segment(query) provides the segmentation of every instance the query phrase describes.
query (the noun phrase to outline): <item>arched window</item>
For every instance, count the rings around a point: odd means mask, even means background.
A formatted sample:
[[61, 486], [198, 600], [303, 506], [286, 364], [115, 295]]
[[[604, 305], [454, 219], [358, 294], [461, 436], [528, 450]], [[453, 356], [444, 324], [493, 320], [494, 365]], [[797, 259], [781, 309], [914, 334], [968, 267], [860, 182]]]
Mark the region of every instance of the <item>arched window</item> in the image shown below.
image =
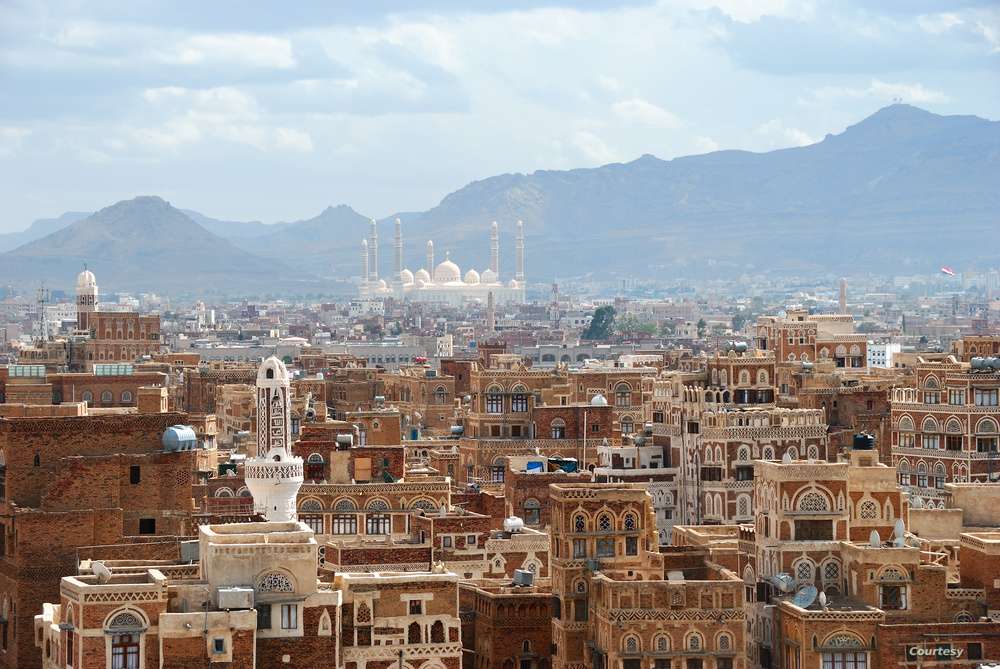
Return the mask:
[[438, 508], [434, 501], [425, 498], [421, 498], [415, 500], [410, 503], [410, 508], [423, 510], [426, 511], [433, 511]]
[[757, 378], [757, 385], [767, 385], [769, 381], [769, 376], [767, 371], [762, 369], [758, 371]]
[[502, 389], [497, 386], [492, 386], [487, 390], [486, 397], [486, 412], [492, 414], [498, 414], [503, 413], [503, 398]]
[[740, 446], [737, 451], [737, 460], [743, 462], [750, 461], [750, 448], [747, 446]]
[[552, 439], [564, 439], [566, 436], [566, 425], [564, 420], [560, 418], [556, 418], [551, 421], [550, 426], [551, 429], [550, 434]]
[[832, 558], [824, 562], [822, 566], [822, 578], [824, 586], [831, 585], [838, 585], [840, 581], [841, 572], [839, 560]]
[[602, 514], [599, 518], [598, 523], [598, 527], [599, 531], [604, 532], [608, 532], [612, 529], [612, 525], [610, 516], [606, 514]]
[[336, 502], [334, 506], [333, 524], [332, 529], [334, 534], [357, 534], [357, 508], [354, 502], [349, 499], [341, 499]]
[[762, 459], [767, 460], [774, 460], [774, 452], [773, 447], [769, 446], [765, 446], [762, 450]]
[[629, 435], [633, 433], [634, 429], [634, 424], [631, 418], [626, 416], [621, 419], [621, 435]]
[[654, 640], [654, 645], [656, 652], [661, 653], [669, 652], [670, 648], [670, 638], [665, 634], [661, 634]]
[[111, 636], [112, 667], [124, 669], [137, 669], [140, 665], [140, 636], [145, 629], [145, 625], [139, 616], [129, 611], [124, 611], [113, 616], [106, 625], [106, 630]]
[[637, 654], [640, 652], [641, 648], [640, 642], [637, 636], [631, 635], [625, 638], [623, 646], [623, 649], [626, 654]]
[[133, 396], [131, 391], [126, 390], [121, 393], [121, 403], [126, 404], [133, 402]]
[[525, 387], [521, 385], [513, 387], [511, 401], [511, 411], [522, 413], [528, 411], [528, 395]]
[[264, 574], [258, 579], [256, 590], [260, 592], [271, 592], [290, 593], [294, 592], [294, 587], [289, 576], [282, 572], [278, 571], [272, 571]]
[[541, 507], [540, 502], [536, 499], [530, 498], [525, 501], [523, 506], [524, 510], [524, 519], [526, 524], [534, 526], [540, 524], [540, 511]]
[[797, 508], [799, 511], [814, 512], [829, 512], [830, 506], [826, 497], [820, 493], [815, 491], [811, 491], [804, 494], [799, 498]]
[[389, 514], [384, 512], [389, 511], [389, 505], [384, 501], [379, 499], [369, 500], [366, 506], [366, 533], [370, 535], [388, 535], [391, 531], [391, 518]]
[[686, 644], [688, 650], [693, 651], [700, 651], [703, 647], [703, 642], [702, 638], [700, 634], [696, 632], [690, 634], [687, 638]]
[[912, 420], [909, 416], [904, 415], [900, 418], [898, 430], [903, 431], [907, 431], [911, 432], [914, 431], [914, 424]]
[[616, 385], [615, 390], [615, 405], [618, 407], [627, 407], [631, 406], [631, 387], [626, 383], [623, 382]]
[[717, 649], [724, 652], [732, 650], [732, 639], [730, 635], [726, 633], [721, 633], [717, 639]]
[[858, 517], [864, 520], [873, 520], [878, 518], [879, 514], [879, 506], [873, 499], [864, 499], [859, 506], [859, 510]]
[[316, 482], [323, 480], [325, 477], [325, 462], [323, 456], [319, 453], [312, 453], [307, 457], [306, 466], [305, 477], [310, 480]]
[[751, 516], [751, 501], [749, 495], [740, 495], [737, 499], [737, 517], [744, 518]]
[[101, 395], [101, 403], [108, 404], [113, 402], [113, 393], [110, 391], [103, 391]]
[[303, 501], [300, 506], [300, 511], [305, 512], [320, 512], [323, 508], [322, 504], [319, 500], [312, 498]]
[[228, 487], [219, 487], [215, 492], [215, 497], [220, 498], [230, 498], [234, 497], [234, 493], [232, 489]]
[[81, 401], [85, 403], [89, 404], [93, 402], [93, 395], [91, 391], [84, 391], [81, 396]]
[[803, 558], [796, 562], [794, 566], [795, 576], [799, 582], [810, 583], [815, 580], [815, 564], [807, 558]]
[[438, 386], [434, 392], [435, 402], [438, 404], [447, 404], [447, 389], [443, 386]]
[[623, 522], [623, 527], [624, 531], [632, 532], [636, 530], [636, 519], [635, 514], [629, 513], [625, 515]]
[[927, 432], [934, 433], [939, 431], [938, 422], [932, 417], [928, 416], [923, 420], [921, 428], [923, 432]]
[[586, 531], [586, 518], [582, 515], [576, 515], [574, 519], [574, 530], [578, 533], [582, 533]]

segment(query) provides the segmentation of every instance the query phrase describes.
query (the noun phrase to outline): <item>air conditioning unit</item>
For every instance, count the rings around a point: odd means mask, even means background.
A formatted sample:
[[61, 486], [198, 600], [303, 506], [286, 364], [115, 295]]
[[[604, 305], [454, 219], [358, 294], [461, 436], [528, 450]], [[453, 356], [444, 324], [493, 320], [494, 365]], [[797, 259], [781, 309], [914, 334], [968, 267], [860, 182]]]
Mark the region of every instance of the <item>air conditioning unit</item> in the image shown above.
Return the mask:
[[218, 608], [224, 610], [228, 609], [232, 610], [237, 609], [252, 609], [254, 606], [254, 592], [253, 588], [246, 586], [243, 587], [238, 586], [234, 587], [218, 588]]

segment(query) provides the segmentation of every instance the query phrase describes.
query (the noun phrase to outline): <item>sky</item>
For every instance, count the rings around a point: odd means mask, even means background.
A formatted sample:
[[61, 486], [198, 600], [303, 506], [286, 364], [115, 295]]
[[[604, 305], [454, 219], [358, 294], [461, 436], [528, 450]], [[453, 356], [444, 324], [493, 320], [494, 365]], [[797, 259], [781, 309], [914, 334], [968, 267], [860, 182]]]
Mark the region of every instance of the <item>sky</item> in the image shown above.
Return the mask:
[[971, 114], [1000, 120], [1000, 2], [986, 1], [889, 0], [865, 3], [848, 0], [672, 0], [668, 2], [485, 0], [388, 0], [251, 3], [235, 0], [1, 1], [0, 22], [0, 233], [22, 229], [35, 219], [73, 210], [91, 211], [137, 195], [154, 194], [216, 218], [272, 222], [312, 217], [328, 205], [346, 203], [369, 217], [427, 209], [468, 182], [502, 173], [578, 168], [630, 161], [648, 152], [664, 159], [722, 149], [762, 151], [814, 143], [898, 99], [940, 114]]

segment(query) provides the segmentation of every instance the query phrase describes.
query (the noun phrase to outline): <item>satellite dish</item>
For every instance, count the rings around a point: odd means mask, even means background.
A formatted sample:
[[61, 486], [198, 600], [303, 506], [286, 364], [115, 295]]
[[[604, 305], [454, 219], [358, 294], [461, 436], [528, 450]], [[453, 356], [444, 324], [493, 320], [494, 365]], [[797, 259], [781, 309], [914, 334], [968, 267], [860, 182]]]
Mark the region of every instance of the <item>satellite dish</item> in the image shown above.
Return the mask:
[[905, 537], [899, 536], [894, 538], [893, 542], [893, 546], [899, 548], [905, 547]]
[[881, 546], [881, 541], [880, 536], [876, 530], [872, 530], [870, 534], [869, 541], [870, 546], [876, 548]]
[[791, 464], [793, 461], [789, 452], [787, 450], [782, 457], [782, 460], [783, 464]]
[[818, 596], [818, 600], [821, 607], [825, 610], [827, 606], [827, 596], [825, 592], [820, 592]]
[[801, 587], [792, 599], [792, 603], [802, 609], [807, 609], [817, 599], [818, 591], [816, 587], [812, 585], [806, 585]]
[[111, 571], [107, 568], [103, 562], [92, 562], [91, 569], [96, 576], [100, 584], [105, 584], [109, 582], [112, 575]]
[[900, 518], [896, 520], [894, 527], [894, 535], [897, 539], [901, 539], [905, 537], [905, 527], [902, 519]]

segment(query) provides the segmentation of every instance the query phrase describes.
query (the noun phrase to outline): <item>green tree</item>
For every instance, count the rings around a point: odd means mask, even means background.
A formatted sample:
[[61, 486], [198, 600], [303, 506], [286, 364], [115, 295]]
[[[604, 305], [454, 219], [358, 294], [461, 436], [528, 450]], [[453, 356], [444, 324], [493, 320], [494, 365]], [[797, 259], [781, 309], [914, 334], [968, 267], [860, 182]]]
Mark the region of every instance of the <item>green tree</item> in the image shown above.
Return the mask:
[[599, 340], [608, 339], [611, 335], [614, 329], [615, 319], [615, 310], [611, 305], [599, 307], [595, 310], [589, 325], [582, 335], [582, 339], [593, 340]]
[[739, 332], [743, 328], [746, 323], [748, 319], [746, 315], [742, 312], [737, 312], [732, 319], [732, 328], [734, 332]]
[[676, 324], [671, 321], [665, 321], [661, 323], [659, 333], [662, 336], [673, 336], [676, 332]]
[[707, 325], [706, 321], [701, 317], [696, 324], [697, 330], [697, 334], [699, 338], [704, 336]]

